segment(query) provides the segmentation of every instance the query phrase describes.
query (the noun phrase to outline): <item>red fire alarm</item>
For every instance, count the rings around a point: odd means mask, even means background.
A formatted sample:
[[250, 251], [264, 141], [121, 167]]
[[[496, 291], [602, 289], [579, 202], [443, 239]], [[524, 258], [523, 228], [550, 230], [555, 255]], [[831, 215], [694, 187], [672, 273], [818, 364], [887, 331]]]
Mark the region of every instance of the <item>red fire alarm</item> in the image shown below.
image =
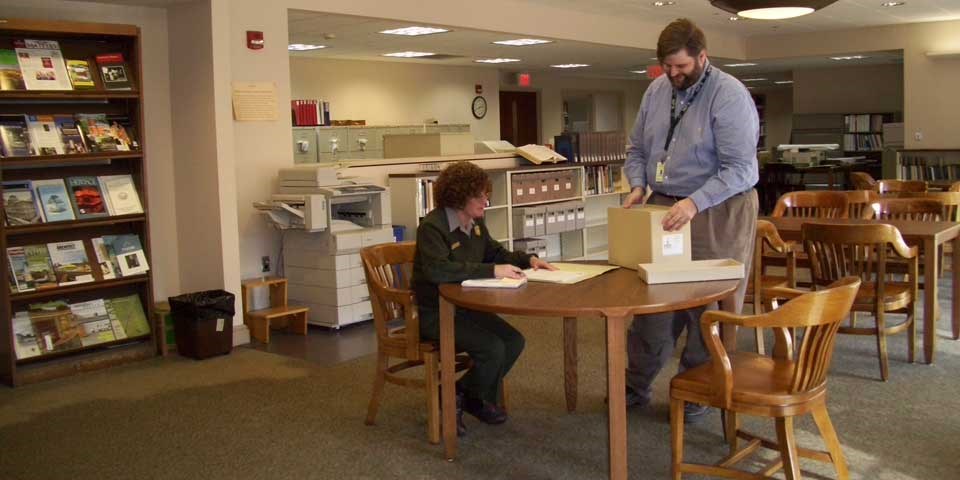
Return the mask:
[[264, 47], [263, 31], [246, 31], [247, 43], [247, 47], [252, 50], [258, 50]]
[[482, 84], [475, 84], [475, 93], [478, 94], [478, 95], [483, 93], [483, 88]]
[[664, 74], [663, 67], [658, 64], [648, 66], [646, 74], [649, 79], [655, 79], [660, 76]]
[[525, 87], [531, 87], [531, 75], [528, 73], [517, 73], [517, 82], [518, 86]]

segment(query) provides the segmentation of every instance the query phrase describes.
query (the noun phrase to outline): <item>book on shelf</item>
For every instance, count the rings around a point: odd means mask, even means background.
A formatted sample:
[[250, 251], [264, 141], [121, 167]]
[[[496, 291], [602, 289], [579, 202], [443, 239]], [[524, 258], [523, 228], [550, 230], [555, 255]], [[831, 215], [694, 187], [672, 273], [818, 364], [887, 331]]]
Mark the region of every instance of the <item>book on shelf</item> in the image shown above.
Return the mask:
[[110, 53], [106, 54], [96, 55], [95, 59], [99, 69], [105, 90], [133, 90], [133, 81], [131, 69], [121, 53]]
[[75, 177], [67, 177], [66, 184], [70, 198], [78, 219], [85, 219], [106, 216], [110, 214], [107, 208], [107, 204], [104, 197], [98, 177], [92, 176], [79, 176]]
[[106, 235], [102, 237], [109, 256], [114, 265], [114, 272], [124, 276], [139, 275], [149, 271], [149, 265], [139, 238], [137, 234], [124, 234], [120, 235]]
[[85, 139], [86, 146], [90, 151], [98, 152], [130, 151], [132, 142], [124, 126], [117, 121], [110, 122], [106, 114], [76, 114], [76, 120]]
[[111, 215], [120, 215], [137, 214], [144, 213], [135, 184], [131, 175], [127, 174], [120, 175], [111, 175], [99, 177], [100, 186]]
[[0, 91], [21, 90], [26, 90], [26, 86], [20, 68], [16, 53], [10, 49], [0, 49]]
[[91, 242], [103, 279], [108, 280], [117, 278], [117, 274], [114, 269], [114, 262], [111, 257], [104, 241], [102, 237], [93, 237]]
[[27, 130], [27, 126], [23, 115], [0, 115], [0, 151], [4, 157], [21, 156], [29, 156], [31, 153], [31, 147]]
[[70, 201], [70, 196], [62, 179], [33, 180], [42, 211], [45, 222], [68, 221], [76, 219]]
[[71, 311], [75, 317], [76, 322], [81, 328], [81, 344], [85, 347], [113, 341], [117, 339], [114, 333], [113, 325], [104, 300], [103, 298], [83, 302], [73, 303], [69, 305]]
[[29, 137], [31, 144], [31, 153], [35, 155], [51, 155], [64, 154], [65, 150], [61, 138], [59, 130], [52, 115], [26, 115], [25, 118]]
[[59, 300], [43, 303], [31, 304], [28, 309], [31, 322], [35, 333], [39, 340], [40, 347], [43, 354], [74, 349], [81, 347], [82, 327], [76, 323], [76, 319], [68, 304], [64, 301]]
[[50, 257], [59, 287], [92, 282], [95, 280], [91, 266], [87, 256], [83, 240], [74, 241], [54, 242], [47, 245]]
[[29, 313], [25, 311], [15, 312], [15, 314], [12, 319], [12, 325], [14, 337], [14, 346], [17, 360], [20, 360], [38, 356], [42, 354], [39, 341], [33, 327]]
[[41, 208], [35, 192], [33, 183], [29, 180], [21, 181], [2, 181], [3, 189], [4, 212], [6, 224], [12, 226], [34, 224], [41, 223], [43, 220], [41, 212]]
[[54, 288], [58, 286], [56, 276], [53, 267], [48, 249], [46, 244], [37, 244], [35, 245], [28, 245], [23, 247], [26, 258], [29, 275], [33, 282], [34, 289], [43, 289]]
[[60, 114], [52, 116], [59, 131], [65, 154], [78, 154], [87, 153], [88, 150], [85, 143], [84, 137], [73, 115]]
[[34, 40], [27, 39], [14, 41], [14, 47], [27, 90], [72, 90], [65, 64], [58, 42], [50, 40]]
[[118, 322], [121, 324], [126, 337], [135, 337], [150, 334], [150, 328], [138, 294], [131, 295], [105, 300], [107, 310], [112, 322]]
[[28, 266], [27, 256], [24, 247], [7, 247], [7, 256], [10, 268], [11, 292], [15, 293], [20, 292], [26, 292], [35, 290], [35, 283]]
[[89, 63], [85, 60], [68, 60], [66, 62], [66, 66], [69, 78], [74, 89], [80, 90], [87, 89], [94, 89], [96, 86], [91, 73]]

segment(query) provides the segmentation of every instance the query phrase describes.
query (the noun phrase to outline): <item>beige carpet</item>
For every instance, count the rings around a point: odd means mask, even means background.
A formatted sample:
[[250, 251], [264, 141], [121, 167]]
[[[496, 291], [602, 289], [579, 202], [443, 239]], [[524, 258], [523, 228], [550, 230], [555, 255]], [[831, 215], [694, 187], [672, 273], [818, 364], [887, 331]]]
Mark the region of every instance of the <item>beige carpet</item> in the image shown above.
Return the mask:
[[[0, 389], [0, 478], [7, 479], [363, 479], [600, 479], [606, 476], [606, 419], [603, 400], [605, 385], [603, 331], [598, 321], [580, 322], [580, 410], [574, 414], [564, 413], [560, 361], [560, 321], [512, 318], [528, 339], [528, 347], [509, 380], [512, 417], [507, 424], [491, 428], [468, 417], [469, 434], [462, 442], [458, 462], [443, 462], [441, 448], [426, 443], [423, 400], [416, 392], [389, 385], [377, 427], [362, 425], [374, 367], [372, 356], [326, 368], [246, 348], [236, 349], [231, 355], [199, 362], [180, 358], [159, 359], [19, 389]], [[844, 446], [854, 479], [958, 479], [960, 460], [957, 438], [960, 432], [960, 343], [941, 339], [936, 366], [905, 364], [905, 339], [901, 334], [891, 341], [891, 381], [879, 383], [872, 339], [841, 336], [831, 376], [829, 407]], [[635, 479], [668, 478], [670, 453], [665, 384], [676, 367], [662, 373], [651, 408], [629, 413], [629, 475]], [[686, 431], [687, 458], [703, 461], [716, 460], [725, 453], [716, 412], [707, 422]], [[804, 420], [796, 428], [802, 444], [819, 446], [812, 421]], [[812, 461], [802, 465], [817, 478], [833, 478], [833, 471]], [[750, 420], [746, 423], [772, 435], [769, 422]]]

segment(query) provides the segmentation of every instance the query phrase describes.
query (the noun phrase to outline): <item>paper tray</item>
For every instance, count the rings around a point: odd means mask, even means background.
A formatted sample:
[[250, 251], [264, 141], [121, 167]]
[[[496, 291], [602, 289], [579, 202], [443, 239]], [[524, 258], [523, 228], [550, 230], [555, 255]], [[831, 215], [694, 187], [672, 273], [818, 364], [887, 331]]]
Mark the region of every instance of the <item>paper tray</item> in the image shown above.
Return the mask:
[[732, 259], [716, 259], [712, 260], [703, 260], [680, 263], [651, 263], [638, 265], [638, 273], [641, 279], [650, 284], [674, 283], [734, 279], [743, 279], [745, 270], [742, 263]]

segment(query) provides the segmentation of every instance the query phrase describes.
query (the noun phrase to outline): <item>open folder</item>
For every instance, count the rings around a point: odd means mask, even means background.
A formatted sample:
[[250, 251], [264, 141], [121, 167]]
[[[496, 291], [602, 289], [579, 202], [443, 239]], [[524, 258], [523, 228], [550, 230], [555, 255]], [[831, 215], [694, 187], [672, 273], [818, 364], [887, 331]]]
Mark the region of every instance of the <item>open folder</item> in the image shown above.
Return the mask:
[[558, 263], [551, 264], [558, 269], [553, 271], [542, 269], [527, 269], [523, 272], [530, 281], [566, 284], [573, 284], [602, 274], [619, 267], [612, 265], [602, 265], [571, 263]]
[[514, 279], [506, 278], [485, 278], [483, 279], [471, 279], [462, 281], [461, 284], [464, 287], [497, 288], [517, 288], [527, 283], [527, 278]]

